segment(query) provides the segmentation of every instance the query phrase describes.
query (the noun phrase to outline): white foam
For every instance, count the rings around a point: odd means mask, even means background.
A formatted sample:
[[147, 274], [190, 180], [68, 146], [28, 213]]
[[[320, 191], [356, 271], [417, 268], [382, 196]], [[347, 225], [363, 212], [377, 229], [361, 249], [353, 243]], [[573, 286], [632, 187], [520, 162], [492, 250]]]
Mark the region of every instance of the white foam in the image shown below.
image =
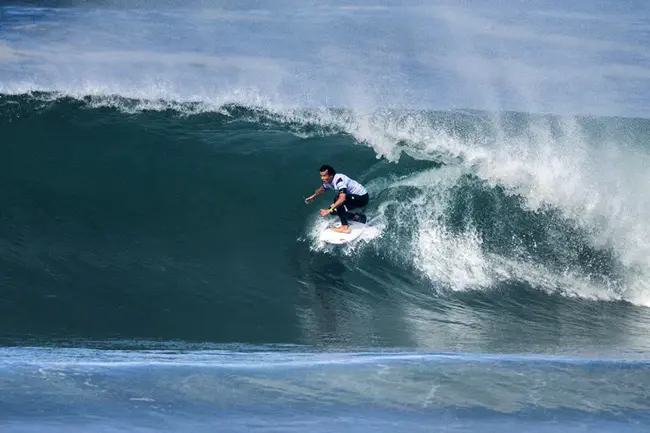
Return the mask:
[[[352, 134], [360, 141], [372, 147], [378, 155], [397, 162], [403, 152], [419, 159], [428, 159], [447, 162], [455, 168], [422, 173], [392, 184], [396, 186], [410, 184], [424, 191], [417, 201], [404, 204], [398, 212], [416, 212], [418, 221], [413, 245], [385, 246], [402, 255], [409, 255], [413, 264], [435, 282], [455, 290], [486, 287], [500, 280], [517, 279], [551, 291], [559, 290], [569, 294], [602, 299], [623, 299], [642, 305], [650, 305], [650, 200], [646, 193], [650, 184], [650, 173], [645, 169], [650, 161], [650, 154], [625, 142], [590, 141], [575, 118], [567, 117], [552, 125], [542, 119], [534, 121], [518, 135], [507, 135], [495, 119], [492, 128], [496, 136], [477, 137], [476, 141], [463, 140], [431, 125], [431, 121], [420, 115], [409, 117], [390, 117], [385, 115], [357, 113], [338, 118], [321, 114], [320, 122], [334, 124]], [[460, 234], [451, 232], [444, 221], [451, 189], [463, 173], [475, 174], [489, 186], [501, 186], [509, 193], [521, 196], [524, 210], [531, 212], [553, 209], [588, 235], [593, 248], [610, 250], [625, 271], [625, 282], [596, 282], [586, 270], [574, 269], [554, 271], [542, 263], [531, 263], [515, 257], [508, 259], [483, 254], [480, 235], [469, 224]], [[572, 248], [558, 243], [557, 248]]]

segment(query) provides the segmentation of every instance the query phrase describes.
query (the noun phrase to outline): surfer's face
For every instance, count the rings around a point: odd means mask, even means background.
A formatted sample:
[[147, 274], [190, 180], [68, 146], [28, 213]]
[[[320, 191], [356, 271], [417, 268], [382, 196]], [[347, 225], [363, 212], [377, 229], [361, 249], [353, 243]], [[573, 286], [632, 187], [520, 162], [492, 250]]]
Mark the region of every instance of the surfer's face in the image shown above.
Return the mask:
[[331, 183], [332, 179], [333, 179], [333, 175], [330, 175], [328, 171], [326, 171], [328, 170], [320, 172], [320, 174], [321, 180], [325, 183]]

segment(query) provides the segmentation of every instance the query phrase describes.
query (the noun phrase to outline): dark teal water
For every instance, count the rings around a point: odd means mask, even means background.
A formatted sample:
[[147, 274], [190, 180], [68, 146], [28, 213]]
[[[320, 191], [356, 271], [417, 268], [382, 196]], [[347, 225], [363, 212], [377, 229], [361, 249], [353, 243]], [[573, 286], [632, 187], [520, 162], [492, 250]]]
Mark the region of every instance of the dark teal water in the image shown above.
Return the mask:
[[[621, 259], [621, 251], [595, 244], [593, 232], [559, 208], [527, 209], [523, 197], [485, 181], [460, 155], [403, 156], [398, 163], [375, 159], [373, 150], [336, 123], [313, 122], [313, 115], [295, 114], [291, 121], [275, 113], [230, 105], [219, 112], [191, 113], [188, 104], [172, 110], [124, 110], [135, 102], [120, 100], [116, 107], [59, 97], [18, 95], [2, 97], [2, 272], [3, 412], [18, 431], [70, 429], [207, 429], [217, 421], [227, 432], [252, 428], [250, 416], [260, 417], [258, 427], [283, 425], [290, 429], [324, 429], [335, 413], [341, 429], [350, 430], [363, 418], [367, 429], [382, 431], [410, 419], [411, 428], [501, 428], [506, 423], [547, 431], [559, 420], [566, 432], [591, 424], [605, 431], [646, 422], [647, 333], [650, 318], [632, 268]], [[330, 163], [367, 185], [374, 200], [367, 208], [372, 224], [382, 230], [380, 237], [341, 248], [320, 245], [313, 236], [321, 220], [316, 210], [327, 205], [331, 197], [306, 206], [302, 200], [317, 187], [320, 164]], [[425, 123], [463, 141], [477, 131], [475, 115], [428, 112]], [[640, 142], [647, 121], [585, 120], [583, 127], [594, 139], [623, 130]], [[516, 135], [531, 128], [532, 116], [506, 115], [500, 120]], [[533, 355], [510, 361], [510, 354]], [[616, 391], [596, 391], [604, 383]], [[119, 426], [110, 420], [119, 412]]]
[[[649, 420], [650, 241], [649, 148], [643, 32], [648, 27], [643, 8], [630, 15], [626, 4], [531, 6], [524, 14], [507, 7], [396, 4], [300, 5], [165, 3], [153, 11], [141, 4], [54, 2], [51, 9], [18, 5], [0, 8], [0, 431], [421, 431], [642, 432]], [[320, 184], [318, 168], [325, 163], [363, 183], [370, 192], [369, 224], [381, 235], [339, 248], [318, 243], [317, 234], [327, 221], [317, 213], [334, 198], [328, 194], [309, 206], [303, 202]]]
[[[482, 309], [493, 319], [509, 313], [529, 323], [541, 315], [542, 333], [535, 338], [541, 342], [561, 332], [545, 320], [559, 308], [573, 311], [595, 337], [568, 350], [604, 345], [600, 332], [613, 333], [632, 317], [648, 318], [644, 309], [636, 306], [626, 269], [614, 249], [594, 246], [589, 232], [553, 209], [525, 211], [521, 199], [498, 185], [490, 186], [469, 170], [442, 181], [416, 179], [454, 171], [461, 164], [445, 158], [418, 161], [408, 157], [396, 164], [375, 159], [371, 148], [359, 145], [352, 135], [309, 123], [287, 122], [277, 115], [232, 106], [223, 113], [184, 114], [174, 110], [127, 113], [112, 107], [92, 107], [86, 102], [63, 98], [43, 104], [37, 97], [3, 96], [2, 221], [3, 312], [1, 329], [4, 342], [21, 341], [132, 339], [262, 343], [379, 345], [449, 349], [435, 340], [438, 326], [466, 336], [455, 341], [459, 348], [483, 349], [487, 338], [475, 336], [486, 320], [474, 316]], [[373, 224], [383, 230], [379, 238], [342, 248], [324, 247], [311, 237], [319, 206], [326, 207], [333, 197], [319, 198], [315, 205], [305, 205], [303, 199], [319, 186], [318, 170], [322, 163], [330, 163], [367, 185], [373, 199], [367, 210]], [[529, 352], [518, 322], [503, 320], [509, 338], [498, 338], [497, 344]], [[433, 123], [448, 124], [455, 118], [453, 134], [470, 133], [467, 116], [429, 113]], [[424, 338], [406, 312], [435, 316], [435, 322], [423, 324], [431, 335]], [[590, 320], [594, 309], [616, 319]], [[579, 325], [574, 336], [562, 329], [563, 338], [585, 338]], [[595, 303], [580, 298], [611, 298], [615, 302]], [[527, 129], [526, 121], [515, 116], [507, 122], [518, 122]], [[425, 238], [436, 231], [446, 232], [437, 238]], [[535, 274], [549, 271], [548, 282]], [[567, 271], [577, 274], [574, 280], [566, 280]], [[509, 273], [493, 269], [510, 266]], [[562, 291], [579, 297], [562, 297]]]

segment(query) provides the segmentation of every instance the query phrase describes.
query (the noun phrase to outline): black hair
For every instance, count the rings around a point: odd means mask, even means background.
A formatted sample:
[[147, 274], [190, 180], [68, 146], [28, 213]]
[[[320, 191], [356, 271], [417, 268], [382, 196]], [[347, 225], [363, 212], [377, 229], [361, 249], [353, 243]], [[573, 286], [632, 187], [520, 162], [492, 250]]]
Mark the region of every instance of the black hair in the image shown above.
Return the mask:
[[332, 167], [328, 165], [322, 165], [320, 168], [319, 172], [327, 171], [327, 173], [331, 175], [335, 175], [336, 173], [336, 172], [333, 167]]

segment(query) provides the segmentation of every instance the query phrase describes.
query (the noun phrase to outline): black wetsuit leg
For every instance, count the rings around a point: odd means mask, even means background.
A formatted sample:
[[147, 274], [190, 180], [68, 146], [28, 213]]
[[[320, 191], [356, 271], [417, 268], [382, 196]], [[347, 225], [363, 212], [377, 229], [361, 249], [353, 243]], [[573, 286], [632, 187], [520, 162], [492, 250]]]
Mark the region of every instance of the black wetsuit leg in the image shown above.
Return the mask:
[[[348, 225], [348, 221], [354, 218], [356, 214], [347, 211], [351, 210], [349, 209], [362, 208], [368, 205], [369, 199], [369, 194], [367, 193], [363, 195], [346, 194], [346, 200], [332, 213], [336, 213], [339, 217], [342, 225]], [[333, 201], [334, 203], [338, 198], [338, 194]]]

